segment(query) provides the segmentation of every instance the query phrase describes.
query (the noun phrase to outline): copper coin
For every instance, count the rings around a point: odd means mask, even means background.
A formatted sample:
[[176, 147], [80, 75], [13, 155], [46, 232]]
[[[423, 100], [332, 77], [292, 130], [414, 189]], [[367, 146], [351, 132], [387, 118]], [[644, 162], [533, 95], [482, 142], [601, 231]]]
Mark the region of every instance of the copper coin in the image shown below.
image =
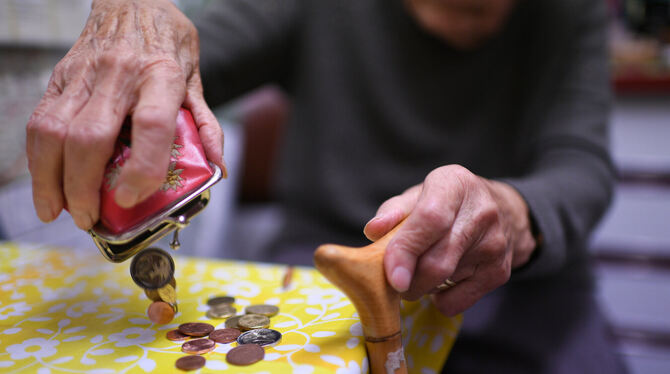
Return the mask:
[[175, 312], [173, 308], [170, 304], [160, 301], [156, 301], [151, 303], [147, 310], [147, 314], [149, 319], [153, 322], [157, 324], [166, 324], [170, 322], [174, 317]]
[[211, 298], [207, 301], [207, 303], [210, 307], [222, 304], [227, 304], [229, 305], [234, 303], [235, 302], [235, 298], [230, 296], [219, 296]]
[[246, 314], [240, 318], [238, 322], [238, 326], [243, 330], [249, 330], [263, 328], [267, 328], [270, 324], [270, 320], [267, 316], [256, 314]]
[[271, 305], [267, 305], [264, 304], [260, 305], [253, 305], [246, 307], [245, 312], [247, 314], [256, 314], [263, 315], [268, 317], [272, 317], [278, 314], [279, 310], [278, 306]]
[[168, 340], [175, 341], [181, 341], [186, 340], [190, 338], [190, 336], [186, 335], [175, 329], [176, 330], [171, 330], [167, 332], [166, 337]]
[[137, 285], [144, 289], [157, 289], [169, 284], [173, 277], [175, 266], [172, 258], [168, 253], [161, 249], [157, 248], [148, 248], [135, 255], [130, 266], [130, 273], [133, 280]]
[[228, 318], [225, 322], [225, 327], [228, 328], [240, 329], [238, 323], [239, 319], [243, 316], [235, 316]]
[[204, 357], [196, 355], [189, 355], [191, 356], [180, 357], [175, 363], [176, 368], [186, 371], [190, 371], [199, 369], [205, 366], [206, 360]]
[[198, 337], [206, 336], [214, 330], [214, 328], [211, 324], [203, 323], [193, 322], [195, 323], [186, 323], [179, 325], [178, 330], [183, 334], [191, 336]]
[[200, 355], [211, 351], [215, 349], [216, 344], [213, 340], [205, 338], [198, 339], [192, 340], [185, 342], [182, 346], [182, 352], [190, 354], [196, 354]]
[[223, 329], [217, 329], [210, 333], [209, 338], [215, 341], [215, 342], [224, 344], [233, 342], [240, 336], [241, 332], [240, 330], [232, 328], [227, 328]]
[[263, 359], [265, 351], [260, 345], [254, 344], [247, 344], [238, 346], [232, 349], [227, 353], [226, 358], [227, 362], [233, 365], [240, 365], [238, 366], [249, 365], [255, 363]]

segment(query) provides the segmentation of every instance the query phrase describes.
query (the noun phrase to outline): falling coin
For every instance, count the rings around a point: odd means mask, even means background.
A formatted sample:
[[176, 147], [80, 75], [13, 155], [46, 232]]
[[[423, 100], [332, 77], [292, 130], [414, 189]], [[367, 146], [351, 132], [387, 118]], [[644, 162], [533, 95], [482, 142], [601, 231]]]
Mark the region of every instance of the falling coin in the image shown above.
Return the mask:
[[147, 310], [147, 315], [151, 321], [157, 324], [166, 324], [170, 322], [174, 317], [175, 312], [172, 306], [164, 302], [160, 301], [156, 301], [151, 303]]
[[176, 295], [175, 290], [172, 285], [168, 284], [156, 290], [156, 291], [161, 300], [168, 303], [169, 304], [174, 305], [176, 302]]
[[183, 334], [191, 336], [198, 337], [206, 336], [214, 330], [213, 326], [206, 323], [193, 322], [181, 324], [178, 328], [179, 332]]
[[204, 357], [196, 355], [189, 355], [191, 356], [180, 357], [175, 363], [176, 368], [186, 371], [190, 371], [199, 369], [205, 366], [206, 360]]
[[206, 314], [207, 317], [213, 319], [223, 319], [228, 318], [233, 316], [238, 312], [235, 308], [228, 304], [220, 304], [216, 306], [209, 309]]
[[229, 305], [234, 303], [235, 302], [235, 298], [230, 296], [218, 296], [216, 297], [210, 298], [207, 302], [207, 304], [211, 307], [216, 306], [222, 304], [227, 304]]
[[189, 339], [191, 337], [188, 335], [186, 335], [175, 329], [176, 330], [171, 330], [166, 333], [166, 337], [168, 340], [175, 341], [181, 341]]
[[240, 345], [255, 344], [262, 346], [272, 346], [278, 343], [282, 339], [282, 334], [278, 331], [271, 329], [256, 329], [244, 333], [240, 335], [237, 339], [237, 343]]
[[156, 289], [144, 289], [145, 294], [147, 297], [149, 299], [153, 301], [161, 301], [161, 299]]
[[247, 344], [238, 346], [232, 349], [226, 354], [226, 358], [227, 362], [231, 364], [240, 366], [249, 365], [257, 362], [263, 359], [265, 353], [264, 349], [260, 346], [255, 344]]
[[173, 277], [175, 267], [171, 256], [166, 252], [158, 248], [148, 248], [138, 253], [133, 259], [130, 266], [130, 273], [133, 280], [137, 285], [144, 289], [158, 289], [168, 284]]
[[225, 327], [228, 328], [240, 329], [240, 328], [238, 324], [239, 319], [243, 316], [235, 316], [228, 318], [225, 322]]
[[247, 314], [256, 314], [263, 315], [268, 317], [272, 317], [278, 314], [279, 310], [278, 306], [270, 305], [254, 305], [246, 307], [245, 312]]
[[270, 325], [270, 320], [267, 316], [256, 314], [247, 314], [243, 316], [238, 320], [238, 325], [241, 329], [248, 330], [266, 328]]
[[215, 330], [209, 334], [209, 338], [215, 341], [215, 342], [224, 344], [233, 342], [241, 335], [241, 331], [237, 329], [228, 328], [223, 329], [219, 329]]
[[201, 338], [203, 339], [198, 339], [192, 340], [185, 342], [182, 346], [182, 350], [184, 353], [201, 355], [202, 354], [207, 353], [215, 349], [216, 344], [213, 340], [205, 338]]

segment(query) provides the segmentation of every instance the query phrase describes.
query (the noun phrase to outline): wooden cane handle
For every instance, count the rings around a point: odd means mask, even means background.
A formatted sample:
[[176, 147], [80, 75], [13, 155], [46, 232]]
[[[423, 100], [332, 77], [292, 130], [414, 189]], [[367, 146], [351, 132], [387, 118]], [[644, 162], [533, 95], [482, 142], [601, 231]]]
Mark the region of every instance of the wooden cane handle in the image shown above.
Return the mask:
[[407, 372], [401, 339], [400, 296], [388, 283], [384, 271], [383, 260], [386, 247], [402, 224], [399, 224], [382, 238], [366, 247], [355, 248], [331, 244], [322, 245], [315, 251], [314, 260], [316, 268], [331, 282], [343, 291], [349, 298], [358, 312], [366, 341], [366, 345], [372, 374], [402, 374]]

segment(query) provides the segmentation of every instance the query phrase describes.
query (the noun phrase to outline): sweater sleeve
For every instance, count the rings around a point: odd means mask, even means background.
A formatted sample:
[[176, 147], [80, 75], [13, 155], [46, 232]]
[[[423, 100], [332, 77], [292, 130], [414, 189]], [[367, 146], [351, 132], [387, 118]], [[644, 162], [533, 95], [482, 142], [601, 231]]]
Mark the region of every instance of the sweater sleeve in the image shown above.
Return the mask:
[[200, 41], [200, 67], [206, 99], [210, 106], [216, 106], [260, 85], [271, 82], [283, 85], [287, 82], [293, 65], [292, 60], [295, 50], [296, 31], [300, 26], [297, 0], [223, 0], [209, 2], [200, 12], [193, 17], [193, 22], [198, 30]]
[[611, 199], [615, 173], [608, 151], [608, 122], [610, 103], [610, 81], [606, 32], [607, 19], [605, 1], [583, 1], [569, 9], [571, 24], [547, 25], [547, 27], [566, 27], [563, 40], [543, 39], [541, 33], [538, 37], [548, 52], [540, 59], [530, 58], [541, 67], [533, 79], [537, 79], [528, 108], [534, 123], [527, 124], [529, 138], [520, 140], [526, 144], [522, 162], [524, 171], [520, 176], [504, 180], [518, 190], [528, 204], [532, 218], [543, 239], [528, 264], [513, 272], [512, 280], [546, 276], [556, 272], [576, 258], [585, 256], [587, 237], [604, 213]]

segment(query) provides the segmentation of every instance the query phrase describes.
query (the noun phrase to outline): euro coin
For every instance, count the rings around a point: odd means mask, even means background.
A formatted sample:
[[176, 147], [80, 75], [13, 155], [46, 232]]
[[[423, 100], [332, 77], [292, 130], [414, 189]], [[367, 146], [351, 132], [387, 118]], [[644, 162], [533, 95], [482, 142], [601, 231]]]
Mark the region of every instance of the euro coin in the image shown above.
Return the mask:
[[235, 302], [235, 298], [230, 296], [218, 296], [216, 297], [210, 298], [207, 302], [208, 306], [212, 307], [215, 306], [222, 304], [227, 304], [229, 305], [234, 303]]
[[239, 319], [243, 316], [235, 316], [228, 318], [225, 322], [225, 327], [228, 328], [240, 329], [240, 328], [238, 324]]
[[233, 316], [238, 312], [235, 308], [228, 304], [219, 304], [218, 306], [210, 308], [206, 313], [206, 317], [213, 319], [223, 319], [228, 318]]
[[264, 329], [257, 329], [249, 331], [243, 333], [237, 338], [237, 342], [239, 345], [256, 344], [263, 346], [273, 346], [277, 344], [282, 338], [282, 334], [278, 331], [271, 329], [262, 328]]
[[261, 346], [254, 344], [248, 344], [239, 346], [232, 349], [226, 354], [226, 359], [229, 364], [240, 366], [250, 365], [259, 361], [263, 359], [265, 351]]
[[182, 345], [182, 352], [190, 354], [198, 354], [198, 355], [202, 354], [207, 353], [215, 349], [216, 344], [213, 340], [205, 338], [190, 340], [186, 342]]
[[224, 329], [219, 329], [215, 330], [209, 334], [209, 338], [213, 340], [218, 343], [226, 344], [234, 341], [238, 338], [241, 333], [239, 329], [226, 328]]
[[158, 248], [149, 248], [140, 252], [134, 256], [130, 266], [130, 273], [133, 280], [137, 285], [144, 289], [158, 289], [168, 284], [173, 277], [175, 267], [172, 257], [166, 252]]
[[176, 303], [176, 294], [175, 290], [172, 285], [168, 284], [165, 285], [157, 290], [156, 291], [161, 300], [170, 304], [173, 305]]
[[151, 321], [157, 324], [166, 324], [170, 322], [174, 317], [174, 310], [172, 306], [164, 302], [160, 301], [156, 301], [151, 303], [147, 310], [147, 315]]
[[278, 314], [279, 310], [278, 306], [270, 305], [266, 305], [254, 305], [246, 307], [245, 312], [247, 314], [256, 314], [263, 315], [268, 317], [272, 317]]
[[178, 330], [183, 334], [196, 337], [200, 337], [209, 335], [214, 329], [212, 325], [205, 323], [193, 322], [189, 322], [191, 323], [186, 323], [179, 325]]
[[263, 328], [267, 328], [270, 324], [270, 320], [267, 316], [255, 314], [247, 314], [243, 316], [238, 320], [238, 325], [241, 329], [246, 330], [258, 329]]
[[161, 299], [156, 289], [144, 289], [144, 290], [146, 297], [152, 301], [161, 301]]
[[199, 369], [205, 366], [206, 360], [203, 356], [191, 355], [190, 356], [180, 357], [175, 363], [176, 368], [185, 371], [190, 371]]

